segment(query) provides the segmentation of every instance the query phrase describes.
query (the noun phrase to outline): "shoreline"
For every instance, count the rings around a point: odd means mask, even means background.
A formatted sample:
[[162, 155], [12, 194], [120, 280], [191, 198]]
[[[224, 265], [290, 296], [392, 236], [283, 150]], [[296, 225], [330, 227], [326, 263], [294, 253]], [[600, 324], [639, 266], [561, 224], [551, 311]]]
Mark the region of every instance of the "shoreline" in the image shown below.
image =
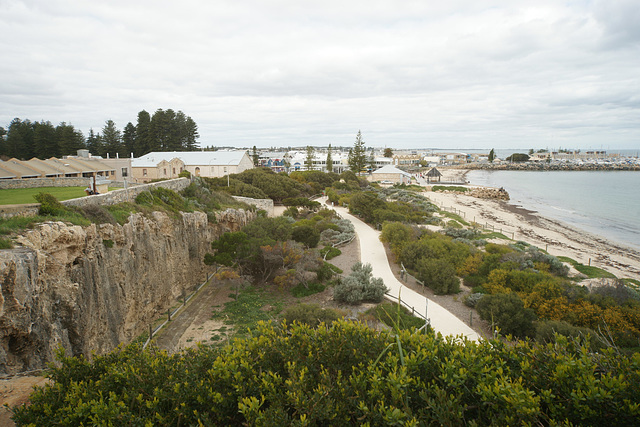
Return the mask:
[[[572, 226], [561, 221], [549, 218], [508, 201], [480, 199], [460, 194], [433, 192], [429, 191], [424, 194], [440, 207], [457, 209], [468, 222], [473, 221], [495, 227], [496, 231], [502, 230], [503, 234], [547, 250], [553, 256], [567, 256], [583, 264], [598, 267], [610, 272], [620, 278], [628, 278], [640, 280], [640, 251], [623, 244]], [[459, 176], [465, 177], [468, 170], [449, 170]]]

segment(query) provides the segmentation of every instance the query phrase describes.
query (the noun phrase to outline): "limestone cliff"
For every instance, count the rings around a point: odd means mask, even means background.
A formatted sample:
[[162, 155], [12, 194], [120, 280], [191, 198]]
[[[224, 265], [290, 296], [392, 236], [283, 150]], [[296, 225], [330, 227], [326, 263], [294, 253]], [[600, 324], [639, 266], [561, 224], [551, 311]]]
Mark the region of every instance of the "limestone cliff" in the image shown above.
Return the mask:
[[52, 359], [56, 348], [61, 344], [68, 354], [106, 353], [121, 343], [127, 343], [147, 329], [150, 322], [176, 302], [184, 290], [189, 291], [206, 277], [207, 269], [203, 262], [204, 254], [210, 250], [210, 243], [226, 231], [236, 231], [254, 217], [254, 212], [230, 209], [216, 214], [217, 224], [209, 223], [205, 212], [183, 213], [180, 220], [159, 212], [153, 213], [152, 217], [134, 213], [125, 225], [102, 224], [85, 227], [68, 225], [60, 222], [45, 223], [19, 237], [20, 248], [0, 251], [0, 373], [12, 373], [44, 367]]

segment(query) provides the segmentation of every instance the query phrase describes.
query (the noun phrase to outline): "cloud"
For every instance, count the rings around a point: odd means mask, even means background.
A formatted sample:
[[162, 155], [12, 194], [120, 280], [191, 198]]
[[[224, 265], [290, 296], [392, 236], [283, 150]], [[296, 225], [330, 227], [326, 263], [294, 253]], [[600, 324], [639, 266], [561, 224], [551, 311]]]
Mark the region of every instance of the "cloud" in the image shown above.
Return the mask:
[[563, 147], [579, 148], [605, 138], [608, 146], [638, 148], [640, 124], [629, 119], [638, 115], [640, 68], [638, 16], [632, 1], [560, 4], [550, 0], [512, 2], [507, 0], [434, 2], [414, 1], [346, 1], [302, 2], [290, 0], [252, 1], [162, 1], [0, 0], [0, 51], [0, 125], [8, 124], [13, 117], [70, 122], [84, 131], [100, 129], [109, 118], [122, 128], [143, 109], [171, 108], [183, 111], [198, 123], [202, 145], [351, 145], [357, 129], [362, 129], [368, 144], [387, 146], [509, 147], [525, 138], [527, 146], [551, 146], [560, 139]]

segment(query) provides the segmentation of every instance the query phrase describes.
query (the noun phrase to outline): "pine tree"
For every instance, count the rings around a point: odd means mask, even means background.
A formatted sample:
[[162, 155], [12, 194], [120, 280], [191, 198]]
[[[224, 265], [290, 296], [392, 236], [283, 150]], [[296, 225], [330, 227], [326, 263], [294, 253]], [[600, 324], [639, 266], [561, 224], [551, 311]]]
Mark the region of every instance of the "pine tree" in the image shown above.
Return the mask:
[[376, 168], [375, 157], [373, 148], [372, 148], [369, 153], [368, 160], [368, 167], [370, 172], [373, 172]]
[[253, 146], [252, 157], [254, 167], [257, 167], [259, 163], [259, 157], [256, 146], [255, 145]]
[[313, 170], [314, 153], [315, 149], [311, 146], [307, 146], [307, 153], [305, 161], [305, 165], [308, 171], [309, 170]]
[[494, 149], [491, 149], [489, 154], [488, 157], [489, 162], [493, 162], [495, 158], [495, 153]]
[[328, 149], [326, 161], [326, 169], [329, 173], [333, 172], [333, 166], [332, 153], [332, 149], [331, 144], [329, 144]]
[[136, 137], [134, 149], [134, 157], [140, 157], [152, 151], [153, 142], [152, 144], [151, 123], [151, 116], [147, 111], [143, 110], [138, 113], [136, 129]]
[[359, 129], [353, 148], [349, 150], [348, 161], [349, 166], [351, 171], [357, 174], [361, 172], [364, 168], [366, 164], [367, 160], [366, 155], [366, 149], [364, 141], [363, 141], [361, 132]]
[[133, 153], [136, 143], [136, 128], [130, 121], [125, 127], [122, 136], [122, 140], [123, 146], [122, 151], [122, 155], [128, 157]]
[[120, 130], [117, 129], [115, 122], [112, 120], [106, 120], [104, 128], [103, 126], [102, 136], [106, 154], [116, 157], [116, 153], [120, 152], [122, 148], [122, 138]]

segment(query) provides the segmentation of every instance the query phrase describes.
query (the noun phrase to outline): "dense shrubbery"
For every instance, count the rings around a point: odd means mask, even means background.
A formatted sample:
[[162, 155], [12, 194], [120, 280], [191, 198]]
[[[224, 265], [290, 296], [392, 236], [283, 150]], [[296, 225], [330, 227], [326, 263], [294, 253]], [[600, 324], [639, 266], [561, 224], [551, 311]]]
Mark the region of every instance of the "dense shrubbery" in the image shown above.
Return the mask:
[[352, 268], [350, 275], [342, 279], [334, 288], [334, 299], [340, 302], [355, 305], [364, 302], [380, 302], [388, 289], [384, 284], [381, 278], [373, 278], [372, 273], [372, 266], [369, 264], [364, 264], [357, 262]]
[[53, 382], [33, 394], [30, 405], [17, 408], [13, 416], [17, 425], [240, 425], [611, 425], [640, 425], [640, 355], [625, 357], [608, 350], [595, 354], [573, 342], [560, 338], [557, 344], [540, 346], [522, 342], [511, 345], [495, 340], [476, 343], [446, 339], [439, 335], [403, 332], [376, 332], [362, 325], [340, 321], [327, 328], [314, 329], [307, 326], [261, 326], [254, 337], [219, 349], [204, 347], [172, 355], [154, 350], [144, 351], [132, 345], [88, 362], [82, 358], [62, 358], [58, 367], [49, 373]]
[[308, 325], [314, 328], [317, 327], [322, 323], [329, 325], [342, 317], [335, 309], [323, 308], [316, 304], [299, 304], [286, 308], [282, 318], [288, 323], [296, 322]]

